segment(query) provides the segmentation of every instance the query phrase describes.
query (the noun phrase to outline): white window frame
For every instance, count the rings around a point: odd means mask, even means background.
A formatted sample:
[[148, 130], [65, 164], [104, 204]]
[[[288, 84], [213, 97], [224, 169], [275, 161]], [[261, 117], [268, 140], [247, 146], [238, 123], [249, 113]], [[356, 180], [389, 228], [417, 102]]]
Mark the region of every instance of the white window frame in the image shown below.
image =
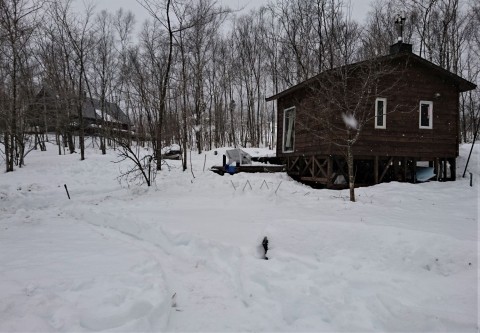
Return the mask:
[[[387, 99], [385, 98], [376, 98], [375, 103], [375, 128], [378, 129], [386, 129], [386, 121], [387, 103]], [[382, 114], [383, 125], [381, 126], [378, 125], [378, 101], [382, 101], [383, 103], [383, 116]]]
[[[422, 129], [432, 129], [433, 127], [433, 102], [431, 101], [421, 100], [419, 104], [419, 128]], [[429, 105], [428, 114], [429, 120], [429, 124], [426, 126], [422, 126], [422, 105], [426, 105], [425, 104]]]
[[[296, 112], [295, 107], [291, 107], [284, 109], [283, 116], [283, 120], [282, 151], [283, 153], [287, 153], [294, 152], [295, 146], [295, 120]], [[285, 147], [287, 133], [286, 126], [287, 117], [285, 116], [290, 112], [294, 113], [293, 114], [293, 121], [290, 130], [292, 131], [291, 136], [291, 140], [293, 140], [291, 147], [293, 148], [286, 150]]]

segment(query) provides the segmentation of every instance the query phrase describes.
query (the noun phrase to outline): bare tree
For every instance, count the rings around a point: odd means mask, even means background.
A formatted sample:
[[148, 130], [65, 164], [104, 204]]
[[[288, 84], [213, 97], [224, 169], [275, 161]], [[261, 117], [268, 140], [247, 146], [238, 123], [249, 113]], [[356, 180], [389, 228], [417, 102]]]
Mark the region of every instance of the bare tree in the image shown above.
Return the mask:
[[[323, 143], [325, 151], [343, 151], [348, 167], [348, 181], [351, 201], [355, 201], [355, 191], [354, 157], [353, 148], [358, 141], [366, 124], [375, 118], [375, 97], [380, 96], [388, 97], [399, 87], [401, 68], [397, 65], [392, 65], [385, 61], [375, 59], [351, 65], [347, 65], [327, 71], [317, 76], [307, 93], [307, 97], [304, 103], [306, 114], [298, 115], [298, 119], [304, 119], [304, 123], [299, 123], [296, 132], [308, 129], [313, 136]], [[397, 111], [398, 105], [389, 106], [389, 113]]]
[[[100, 100], [100, 120], [98, 129], [100, 136], [100, 147], [102, 154], [106, 154], [106, 138], [112, 135], [109, 131], [109, 124], [106, 112], [107, 100], [113, 92], [111, 91], [112, 85], [116, 71], [118, 54], [117, 54], [114, 46], [113, 23], [113, 16], [104, 10], [97, 15], [95, 23], [96, 33], [96, 44], [92, 51], [93, 55], [94, 54], [92, 79], [94, 91]], [[91, 86], [87, 79], [86, 86], [90, 99], [93, 104], [93, 99]]]
[[2, 96], [4, 114], [1, 114], [3, 121], [3, 141], [5, 149], [6, 172], [14, 171], [14, 163], [20, 167], [24, 164], [25, 144], [25, 128], [26, 122], [22, 116], [30, 102], [25, 97], [32, 97], [33, 91], [28, 86], [33, 80], [30, 61], [31, 40], [36, 28], [38, 12], [42, 3], [25, 0], [5, 0], [0, 2], [0, 53], [1, 71], [3, 75], [2, 85], [0, 89]]
[[204, 136], [208, 138], [210, 125], [203, 122], [207, 107], [211, 107], [205, 95], [207, 83], [206, 72], [209, 62], [214, 59], [209, 49], [214, 45], [214, 40], [220, 26], [224, 20], [226, 14], [230, 11], [218, 6], [216, 2], [211, 0], [202, 0], [191, 4], [185, 8], [186, 20], [183, 25], [176, 30], [185, 30], [185, 42], [189, 55], [188, 68], [192, 74], [191, 89], [193, 93], [193, 113], [195, 137], [195, 141], [198, 153], [202, 152], [204, 145]]
[[144, 149], [138, 145], [132, 146], [127, 138], [117, 136], [113, 138], [116, 142], [118, 147], [116, 151], [119, 159], [114, 163], [120, 163], [127, 160], [127, 165], [126, 169], [121, 171], [121, 173], [118, 177], [119, 181], [123, 180], [127, 182], [127, 184], [131, 182], [136, 182], [139, 184], [147, 184], [147, 186], [151, 186], [155, 180], [156, 173], [155, 168], [155, 160], [153, 155], [149, 153], [149, 151]]
[[[463, 73], [468, 80], [472, 82], [479, 82], [480, 76], [480, 32], [478, 28], [480, 24], [480, 5], [473, 1], [468, 9], [468, 13], [466, 27], [466, 41], [467, 47], [461, 59], [464, 63], [463, 69]], [[478, 127], [480, 116], [480, 93], [478, 89], [462, 94], [461, 99], [461, 130], [463, 141], [468, 142], [474, 138], [476, 132], [478, 132]]]
[[73, 72], [69, 73], [76, 95], [74, 102], [77, 114], [79, 134], [79, 143], [81, 156], [81, 160], [85, 160], [85, 129], [83, 117], [83, 106], [86, 94], [86, 88], [87, 59], [90, 55], [89, 51], [92, 49], [92, 33], [91, 20], [93, 13], [93, 7], [88, 5], [85, 9], [85, 17], [73, 17], [70, 11], [71, 0], [67, 0], [63, 2], [59, 1], [54, 3], [52, 9], [54, 13], [56, 21], [59, 27], [65, 34], [64, 44], [63, 45], [65, 57], [69, 57], [71, 51], [74, 58]]
[[[40, 61], [42, 70], [41, 81], [41, 89], [37, 99], [43, 111], [45, 125], [45, 131], [51, 128], [55, 128], [56, 139], [59, 154], [62, 155], [62, 146], [69, 148], [70, 153], [74, 153], [75, 149], [73, 135], [73, 128], [71, 125], [74, 121], [76, 111], [74, 101], [77, 97], [75, 90], [75, 72], [72, 66], [70, 51], [64, 30], [53, 20], [49, 20], [42, 27], [44, 32], [41, 38], [37, 40], [39, 47], [37, 55]], [[53, 11], [49, 11], [51, 15], [54, 15]]]
[[110, 89], [113, 95], [112, 98], [115, 103], [123, 106], [129, 120], [130, 120], [129, 129], [130, 134], [132, 134], [132, 126], [138, 118], [139, 111], [137, 107], [135, 107], [136, 103], [133, 94], [133, 88], [130, 79], [133, 74], [133, 69], [129, 61], [128, 53], [132, 47], [132, 36], [135, 23], [135, 18], [132, 12], [129, 11], [125, 12], [121, 9], [118, 9], [113, 18], [113, 25], [117, 37], [115, 51], [117, 55], [116, 68], [112, 83], [112, 87]]
[[156, 127], [156, 136], [155, 157], [157, 161], [157, 169], [160, 170], [161, 166], [162, 130], [163, 120], [166, 108], [167, 88], [169, 83], [171, 66], [172, 66], [173, 44], [173, 33], [174, 33], [170, 18], [170, 13], [172, 0], [166, 0], [165, 7], [159, 5], [158, 3], [151, 0], [143, 0], [140, 4], [145, 8], [154, 19], [157, 22], [163, 25], [163, 20], [159, 14], [165, 12], [167, 33], [168, 35], [168, 52], [165, 67], [162, 72], [163, 79], [159, 82], [157, 87], [160, 92], [159, 102], [158, 117]]
[[362, 32], [361, 37], [362, 42], [359, 51], [359, 60], [365, 59], [388, 54], [390, 45], [396, 41], [399, 35], [398, 27], [394, 23], [397, 16], [402, 15], [407, 19], [403, 23], [402, 41], [408, 43], [413, 43], [416, 36], [414, 36], [419, 14], [417, 10], [407, 10], [405, 3], [395, 0], [384, 1], [378, 0], [372, 3], [372, 7], [367, 17], [367, 21]]

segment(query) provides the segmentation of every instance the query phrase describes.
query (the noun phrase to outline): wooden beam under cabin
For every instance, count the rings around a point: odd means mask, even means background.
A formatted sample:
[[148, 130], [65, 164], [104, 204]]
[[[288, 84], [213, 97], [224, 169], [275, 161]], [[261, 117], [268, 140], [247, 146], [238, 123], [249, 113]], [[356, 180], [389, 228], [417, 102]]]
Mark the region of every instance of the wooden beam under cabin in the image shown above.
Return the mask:
[[389, 157], [391, 158], [389, 159], [385, 168], [381, 175], [381, 176], [379, 180], [379, 182], [383, 182], [382, 181], [386, 174], [393, 160], [393, 157]]
[[333, 179], [333, 160], [331, 156], [328, 156], [327, 159], [327, 186], [331, 186]]
[[449, 159], [450, 167], [450, 171], [451, 175], [450, 180], [455, 181], [456, 179], [456, 158], [451, 158]]

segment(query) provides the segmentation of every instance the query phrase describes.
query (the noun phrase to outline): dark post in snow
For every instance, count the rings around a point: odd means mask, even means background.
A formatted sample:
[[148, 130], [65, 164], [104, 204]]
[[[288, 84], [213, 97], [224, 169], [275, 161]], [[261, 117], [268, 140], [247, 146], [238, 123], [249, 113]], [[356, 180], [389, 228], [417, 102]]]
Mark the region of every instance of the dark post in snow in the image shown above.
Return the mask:
[[268, 260], [268, 257], [266, 256], [268, 249], [268, 244], [269, 242], [266, 236], [265, 236], [262, 242], [262, 245], [264, 249], [265, 253], [264, 259], [267, 260]]
[[67, 186], [68, 185], [64, 184], [64, 187], [66, 191], [69, 201], [70, 199], [70, 197]]
[[477, 125], [476, 126], [475, 134], [473, 139], [471, 148], [469, 154], [462, 177], [465, 178], [465, 176], [467, 169], [472, 153], [474, 145], [477, 139], [478, 134], [480, 129], [480, 118], [479, 121]]

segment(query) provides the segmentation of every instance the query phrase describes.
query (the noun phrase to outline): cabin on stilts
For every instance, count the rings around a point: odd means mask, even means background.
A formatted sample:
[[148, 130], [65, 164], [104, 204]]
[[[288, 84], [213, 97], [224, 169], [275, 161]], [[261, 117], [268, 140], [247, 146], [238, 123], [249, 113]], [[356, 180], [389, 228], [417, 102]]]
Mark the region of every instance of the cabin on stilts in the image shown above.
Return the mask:
[[310, 79], [268, 98], [267, 102], [277, 100], [277, 157], [283, 159], [288, 175], [303, 182], [329, 188], [346, 187], [348, 182], [348, 158], [352, 158], [355, 186], [370, 185], [391, 181], [416, 182], [419, 178], [417, 172], [422, 167], [429, 167], [435, 174], [434, 179], [445, 181], [456, 179], [456, 158], [459, 153], [459, 93], [475, 89], [476, 85], [412, 53], [412, 45], [403, 43], [400, 37], [398, 42], [390, 47], [391, 54], [325, 71]]

